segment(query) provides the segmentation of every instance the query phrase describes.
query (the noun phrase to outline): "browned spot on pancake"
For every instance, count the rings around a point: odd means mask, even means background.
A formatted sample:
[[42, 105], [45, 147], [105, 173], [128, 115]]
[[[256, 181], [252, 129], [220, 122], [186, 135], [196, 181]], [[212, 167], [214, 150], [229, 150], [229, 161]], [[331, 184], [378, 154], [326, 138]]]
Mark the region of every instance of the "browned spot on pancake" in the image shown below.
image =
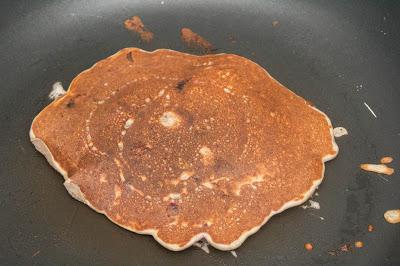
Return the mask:
[[[32, 132], [47, 145], [56, 162], [65, 170], [71, 182], [79, 188], [83, 198], [92, 207], [105, 214], [118, 224], [134, 231], [151, 232], [167, 247], [175, 249], [186, 248], [191, 239], [199, 234], [207, 234], [219, 247], [232, 248], [233, 243], [241, 243], [250, 231], [260, 226], [271, 213], [280, 210], [285, 203], [299, 204], [293, 200], [302, 200], [321, 180], [323, 161], [334, 157], [337, 151], [330, 133], [332, 128], [323, 114], [312, 108], [302, 99], [271, 78], [260, 66], [245, 58], [229, 54], [195, 56], [168, 50], [158, 50], [150, 53], [134, 48], [127, 48], [100, 62], [74, 79], [66, 95], [50, 105], [37, 116], [32, 125]], [[75, 108], [65, 108], [71, 99], [75, 102]], [[184, 85], [179, 82], [190, 79]], [[85, 96], [74, 98], [78, 93]]]
[[170, 216], [175, 216], [179, 214], [179, 209], [178, 205], [174, 202], [170, 202], [167, 207], [167, 215]]
[[75, 95], [71, 95], [71, 97], [69, 97], [67, 102], [66, 105], [67, 108], [71, 108], [75, 107], [75, 106], [78, 100], [79, 101], [83, 99], [77, 99], [81, 97], [81, 96], [85, 96], [85, 94], [77, 94]]
[[233, 167], [228, 161], [221, 158], [217, 158], [213, 167], [214, 167], [214, 170], [217, 175], [222, 175], [227, 174], [232, 172], [233, 168]]
[[69, 100], [69, 101], [66, 105], [66, 107], [71, 108], [73, 108], [75, 105], [75, 103], [73, 99]]
[[126, 55], [128, 61], [133, 62], [133, 59], [132, 52], [127, 53], [127, 57]]
[[179, 92], [182, 92], [186, 83], [190, 80], [188, 79], [183, 79], [185, 80], [181, 80], [177, 83], [176, 87]]
[[143, 142], [139, 141], [135, 141], [131, 143], [127, 148], [132, 154], [138, 155], [142, 155], [147, 151], [151, 150], [151, 147]]

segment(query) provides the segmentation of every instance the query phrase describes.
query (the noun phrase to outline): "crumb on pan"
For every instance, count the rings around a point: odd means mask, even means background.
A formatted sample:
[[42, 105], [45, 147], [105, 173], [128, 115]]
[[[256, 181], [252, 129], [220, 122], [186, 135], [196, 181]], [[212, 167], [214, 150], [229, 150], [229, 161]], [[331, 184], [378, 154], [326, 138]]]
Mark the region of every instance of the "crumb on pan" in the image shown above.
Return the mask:
[[333, 134], [335, 138], [342, 137], [340, 136], [348, 135], [348, 130], [347, 132], [346, 128], [342, 127], [337, 127], [333, 129]]
[[387, 164], [392, 162], [393, 160], [393, 158], [391, 157], [384, 157], [382, 158], [381, 158], [380, 162], [383, 164]]
[[368, 226], [368, 232], [373, 232], [374, 230], [374, 226], [370, 224]]
[[389, 210], [384, 213], [384, 217], [387, 222], [390, 223], [394, 224], [396, 223], [400, 223], [400, 209], [392, 209], [394, 210]]
[[358, 248], [362, 248], [364, 245], [362, 241], [356, 241], [355, 243], [355, 247]]
[[387, 165], [381, 164], [361, 164], [360, 166], [363, 170], [377, 173], [382, 174], [391, 175], [394, 173], [394, 169], [386, 166]]
[[310, 206], [309, 207], [311, 208], [318, 209], [319, 211], [320, 207], [320, 203], [316, 201], [310, 200], [309, 199]]
[[344, 252], [347, 252], [351, 250], [351, 245], [346, 243], [346, 244], [341, 245], [340, 247], [334, 250], [331, 250], [327, 252], [329, 255], [336, 256]]
[[311, 208], [319, 210], [320, 209], [320, 205], [319, 202], [311, 200], [309, 200], [309, 203], [311, 204], [307, 205], [303, 205], [301, 206], [304, 210], [305, 209]]
[[343, 245], [338, 249], [343, 252], [348, 252], [350, 249], [350, 244], [345, 244]]
[[305, 245], [304, 246], [307, 251], [311, 251], [313, 249], [313, 245], [310, 243], [305, 243]]
[[147, 42], [147, 43], [152, 41], [154, 37], [154, 34], [146, 28], [144, 24], [139, 16], [133, 16], [133, 17], [124, 21], [124, 25], [126, 29], [137, 33], [141, 39], [142, 41]]
[[66, 92], [63, 87], [61, 82], [57, 81], [52, 85], [52, 89], [49, 95], [48, 96], [51, 100], [55, 100], [65, 95], [66, 93]]
[[188, 28], [182, 28], [181, 31], [181, 38], [184, 43], [188, 46], [191, 47], [200, 48], [204, 50], [205, 52], [209, 52], [213, 49], [213, 45], [208, 41], [204, 38], [190, 29]]

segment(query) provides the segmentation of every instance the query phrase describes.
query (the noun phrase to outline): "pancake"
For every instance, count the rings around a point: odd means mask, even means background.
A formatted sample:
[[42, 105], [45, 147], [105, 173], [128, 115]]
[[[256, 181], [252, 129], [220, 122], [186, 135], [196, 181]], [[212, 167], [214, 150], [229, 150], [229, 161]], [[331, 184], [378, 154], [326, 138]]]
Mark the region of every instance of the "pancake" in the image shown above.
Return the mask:
[[197, 56], [164, 49], [148, 52], [135, 48], [125, 48], [78, 75], [71, 83], [66, 94], [53, 102], [37, 115], [31, 126], [30, 137], [35, 146], [65, 179], [64, 185], [70, 194], [120, 226], [136, 233], [151, 235], [166, 248], [176, 251], [185, 249], [204, 237], [213, 247], [222, 250], [236, 249], [249, 235], [254, 233], [275, 214], [306, 201], [322, 181], [324, 174], [324, 163], [337, 155], [338, 149], [333, 137], [332, 126], [327, 116], [275, 80], [262, 67], [247, 59], [233, 54], [222, 54]]

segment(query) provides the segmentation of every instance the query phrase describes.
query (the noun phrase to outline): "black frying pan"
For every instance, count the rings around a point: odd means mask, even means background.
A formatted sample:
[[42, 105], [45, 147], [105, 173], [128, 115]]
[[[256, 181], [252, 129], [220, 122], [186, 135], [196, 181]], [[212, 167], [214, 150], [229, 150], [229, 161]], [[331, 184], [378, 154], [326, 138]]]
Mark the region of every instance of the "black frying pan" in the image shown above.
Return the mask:
[[[0, 99], [0, 165], [0, 264], [133, 264], [142, 265], [189, 264], [193, 265], [222, 264], [262, 264], [266, 265], [313, 264], [395, 265], [400, 263], [400, 225], [387, 224], [382, 215], [388, 209], [400, 208], [400, 178], [399, 173], [400, 145], [400, 1], [252, 1], [144, 1], [111, 0], [97, 1], [4, 1], [0, 2], [0, 76], [1, 80]], [[274, 217], [257, 233], [249, 238], [237, 251], [237, 260], [229, 253], [212, 249], [209, 255], [196, 247], [177, 253], [166, 250], [150, 237], [134, 234], [113, 224], [81, 203], [71, 198], [62, 185], [63, 179], [32, 146], [27, 135], [34, 116], [49, 103], [47, 96], [53, 82], [60, 80], [67, 87], [72, 78], [95, 62], [112, 54], [123, 47], [134, 46], [146, 49], [167, 48], [188, 52], [179, 39], [179, 29], [184, 26], [191, 28], [211, 41], [220, 52], [234, 53], [250, 58], [266, 68], [278, 80], [328, 114], [334, 125], [346, 127], [350, 134], [337, 140], [340, 150], [339, 157], [327, 164], [325, 180], [318, 190], [321, 210], [306, 210], [296, 207]], [[122, 27], [123, 20], [134, 15], [141, 16], [146, 25], [155, 33], [155, 40], [148, 46]], [[393, 156], [396, 173], [389, 177], [360, 171], [359, 164], [365, 162], [376, 162], [384, 155]], [[357, 240], [364, 241], [364, 248], [331, 255], [326, 253], [348, 243], [352, 244]], [[314, 250], [308, 253], [303, 246], [305, 242], [313, 242]], [[364, 106], [364, 101], [375, 111], [377, 119]], [[375, 225], [375, 232], [367, 232], [367, 224]], [[272, 21], [280, 21], [273, 27]], [[323, 222], [315, 215], [324, 217]]]

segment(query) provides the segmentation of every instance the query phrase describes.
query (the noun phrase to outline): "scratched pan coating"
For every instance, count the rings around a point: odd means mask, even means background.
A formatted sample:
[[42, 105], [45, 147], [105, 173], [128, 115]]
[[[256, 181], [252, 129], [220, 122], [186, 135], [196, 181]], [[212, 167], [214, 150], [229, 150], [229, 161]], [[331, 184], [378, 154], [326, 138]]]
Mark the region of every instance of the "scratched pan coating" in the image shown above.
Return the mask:
[[[4, 1], [0, 10], [2, 20], [0, 45], [2, 50], [0, 68], [2, 75], [2, 89], [0, 93], [1, 134], [1, 203], [2, 213], [0, 255], [1, 262], [8, 264], [53, 264], [57, 263], [82, 264], [187, 264], [202, 265], [206, 263], [223, 264], [305, 264], [316, 263], [365, 265], [370, 264], [398, 264], [399, 228], [384, 221], [383, 214], [386, 210], [398, 208], [399, 196], [398, 161], [399, 103], [399, 5], [398, 1], [372, 2], [323, 2], [301, 1], [250, 3], [238, 2], [214, 3], [210, 1], [192, 2], [153, 2], [139, 3], [120, 1], [88, 2], [74, 1], [42, 2]], [[34, 149], [27, 135], [33, 117], [51, 102], [46, 98], [54, 81], [62, 81], [66, 88], [75, 76], [96, 62], [113, 54], [122, 48], [135, 46], [148, 50], [164, 48], [193, 53], [181, 43], [179, 33], [180, 27], [188, 27], [201, 34], [222, 52], [241, 55], [259, 64], [284, 85], [311, 102], [330, 117], [334, 126], [344, 126], [350, 133], [337, 140], [341, 153], [336, 159], [326, 164], [325, 180], [319, 188], [319, 196], [313, 199], [320, 203], [321, 210], [293, 208], [273, 218], [256, 234], [248, 238], [244, 245], [237, 249], [237, 260], [230, 253], [212, 249], [209, 255], [196, 247], [174, 254], [159, 245], [150, 237], [137, 235], [116, 226], [69, 196], [62, 185], [63, 180]], [[150, 44], [141, 43], [136, 36], [124, 29], [123, 20], [138, 14], [148, 28], [156, 35]], [[376, 174], [362, 172], [357, 166], [361, 163], [377, 163], [382, 156], [391, 156], [395, 159], [392, 165], [396, 172], [385, 180]], [[352, 243], [357, 240], [364, 241], [364, 248], [335, 256], [326, 253], [345, 243]], [[305, 252], [304, 242], [313, 242], [313, 252]], [[376, 114], [377, 119], [363, 106], [365, 101]], [[366, 226], [373, 223], [375, 231], [368, 234]]]

